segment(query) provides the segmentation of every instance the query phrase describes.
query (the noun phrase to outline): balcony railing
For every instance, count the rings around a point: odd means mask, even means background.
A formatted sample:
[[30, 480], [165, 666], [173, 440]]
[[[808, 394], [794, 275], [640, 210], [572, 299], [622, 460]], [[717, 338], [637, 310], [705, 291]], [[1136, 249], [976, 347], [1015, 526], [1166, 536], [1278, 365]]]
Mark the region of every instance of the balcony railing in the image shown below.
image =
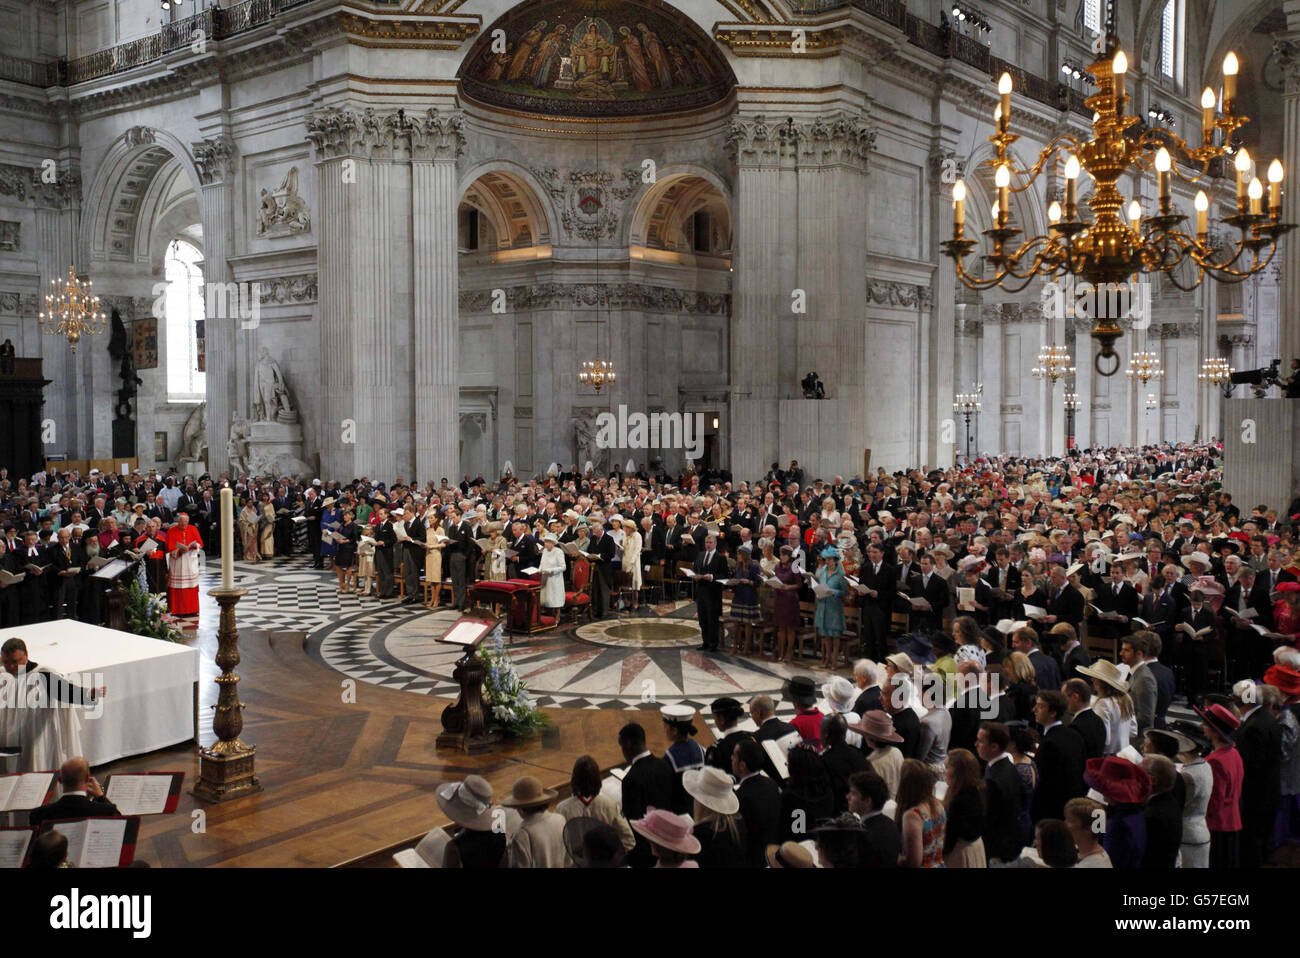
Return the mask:
[[[197, 35], [210, 40], [226, 39], [271, 23], [281, 11], [304, 5], [313, 0], [248, 0], [232, 7], [207, 9], [185, 20], [165, 25], [159, 33], [68, 61], [38, 62], [0, 55], [0, 79], [41, 87], [75, 84], [121, 73], [147, 64], [193, 43]], [[1081, 94], [1065, 85], [1039, 77], [993, 55], [987, 46], [965, 35], [946, 30], [910, 14], [901, 0], [792, 0], [793, 11], [807, 16], [852, 6], [903, 31], [909, 43], [939, 57], [958, 60], [994, 77], [1009, 71], [1020, 94], [1060, 110], [1066, 109], [1083, 116], [1092, 116]]]

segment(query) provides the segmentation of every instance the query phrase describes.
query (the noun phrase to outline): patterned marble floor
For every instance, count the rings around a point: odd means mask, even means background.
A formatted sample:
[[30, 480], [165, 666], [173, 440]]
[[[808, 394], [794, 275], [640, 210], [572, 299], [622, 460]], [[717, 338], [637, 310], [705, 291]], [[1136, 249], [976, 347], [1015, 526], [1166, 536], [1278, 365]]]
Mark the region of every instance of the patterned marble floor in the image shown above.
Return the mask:
[[[827, 673], [724, 654], [706, 655], [698, 650], [700, 639], [691, 604], [679, 602], [642, 610], [642, 615], [585, 624], [574, 630], [511, 639], [509, 650], [520, 676], [541, 706], [576, 708], [655, 709], [663, 702], [685, 702], [703, 710], [717, 697], [729, 695], [743, 701], [757, 693], [773, 694], [781, 715], [791, 714], [794, 708], [780, 699], [786, 681], [792, 674], [806, 674], [824, 682]], [[457, 618], [455, 613], [337, 594], [334, 574], [313, 569], [305, 556], [254, 563], [235, 563], [235, 586], [249, 590], [236, 609], [240, 629], [306, 630], [309, 653], [327, 666], [360, 681], [421, 694], [454, 695], [457, 688], [450, 675], [459, 651], [435, 641]], [[217, 628], [218, 608], [205, 592], [219, 585], [219, 567], [214, 561], [204, 569], [199, 627], [204, 633]]]

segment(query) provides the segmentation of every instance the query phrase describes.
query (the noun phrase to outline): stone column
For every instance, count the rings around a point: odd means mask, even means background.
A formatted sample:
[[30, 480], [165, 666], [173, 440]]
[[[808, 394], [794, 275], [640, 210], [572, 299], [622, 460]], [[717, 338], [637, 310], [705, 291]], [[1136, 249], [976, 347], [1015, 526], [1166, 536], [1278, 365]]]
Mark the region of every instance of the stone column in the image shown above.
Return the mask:
[[[200, 181], [199, 205], [204, 247], [204, 283], [224, 283], [230, 279], [227, 260], [233, 249], [234, 143], [228, 135], [223, 134], [192, 144], [192, 150]], [[205, 316], [206, 353], [207, 425], [209, 452], [208, 468], [214, 476], [228, 469], [227, 445], [231, 421], [238, 408], [238, 365], [236, 359], [237, 331], [241, 320], [235, 307], [229, 316]]]
[[[106, 337], [112, 333], [107, 323], [104, 335], [83, 338], [75, 355], [65, 338], [37, 332], [44, 377], [52, 381], [46, 392], [42, 418], [53, 420], [56, 440], [45, 448], [45, 452], [65, 452], [72, 460], [93, 452], [91, 431], [78, 428], [93, 407], [94, 393], [78, 374], [79, 357], [106, 347]], [[77, 238], [80, 230], [81, 208], [81, 180], [79, 168], [65, 166], [56, 170], [55, 183], [42, 183], [40, 168], [34, 172], [36, 228], [35, 245], [39, 265], [38, 312], [45, 309], [44, 295], [51, 290], [51, 280], [66, 279], [69, 266], [79, 267], [79, 277], [85, 278], [89, 263], [75, 264]], [[29, 355], [21, 342], [16, 344], [19, 355]]]
[[[1274, 47], [1285, 73], [1285, 88], [1282, 95], [1284, 120], [1282, 161], [1285, 173], [1282, 221], [1300, 224], [1300, 30], [1275, 38]], [[1291, 359], [1300, 355], [1300, 243], [1295, 232], [1280, 239], [1281, 246], [1274, 261], [1281, 264], [1281, 298], [1278, 313], [1278, 346], [1284, 375]], [[1289, 18], [1293, 27], [1300, 26], [1296, 21], [1300, 14], [1292, 14]]]
[[415, 406], [415, 476], [420, 482], [459, 475], [458, 446], [458, 277], [457, 212], [459, 203], [457, 161], [465, 149], [462, 114], [428, 111], [420, 137], [413, 139], [413, 179]]
[[942, 422], [950, 416], [956, 388], [955, 375], [957, 360], [956, 329], [956, 279], [953, 264], [939, 251], [939, 244], [952, 236], [952, 190], [956, 180], [965, 177], [965, 160], [958, 156], [952, 143], [936, 142], [929, 157], [930, 211], [930, 259], [937, 263], [928, 301], [928, 317], [924, 311], [921, 318], [927, 325], [929, 348], [923, 362], [928, 372], [928, 382], [919, 398], [923, 405], [919, 436], [923, 462], [941, 467], [950, 466], [953, 461], [954, 445], [943, 442]]
[[778, 248], [783, 236], [788, 240], [791, 234], [780, 218], [779, 186], [782, 157], [792, 151], [791, 139], [762, 116], [739, 117], [728, 132], [728, 146], [737, 164], [734, 221], [733, 293], [730, 338], [730, 378], [732, 385], [730, 416], [731, 470], [738, 479], [760, 476], [783, 454], [778, 444], [777, 400], [781, 388], [778, 364], [780, 317], [790, 316], [791, 290], [783, 288], [778, 267]]

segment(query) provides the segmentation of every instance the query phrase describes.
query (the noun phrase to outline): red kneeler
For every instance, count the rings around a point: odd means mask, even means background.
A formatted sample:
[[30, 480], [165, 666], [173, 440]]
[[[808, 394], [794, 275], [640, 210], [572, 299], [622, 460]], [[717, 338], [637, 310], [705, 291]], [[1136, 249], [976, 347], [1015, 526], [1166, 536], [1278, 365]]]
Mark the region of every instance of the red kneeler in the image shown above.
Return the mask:
[[553, 615], [545, 615], [540, 605], [541, 583], [531, 579], [513, 579], [504, 581], [481, 581], [471, 586], [469, 596], [472, 604], [486, 606], [498, 610], [503, 606], [507, 609], [507, 627], [510, 632], [533, 633], [554, 628], [559, 620]]

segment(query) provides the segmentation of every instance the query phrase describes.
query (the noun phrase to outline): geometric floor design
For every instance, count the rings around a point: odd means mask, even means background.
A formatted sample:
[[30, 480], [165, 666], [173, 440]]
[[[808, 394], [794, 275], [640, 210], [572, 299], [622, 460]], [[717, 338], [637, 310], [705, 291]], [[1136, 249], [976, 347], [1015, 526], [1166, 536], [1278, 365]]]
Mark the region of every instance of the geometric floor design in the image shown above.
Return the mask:
[[[820, 684], [830, 676], [823, 671], [719, 653], [706, 655], [698, 650], [698, 630], [690, 604], [669, 605], [643, 610], [641, 619], [609, 619], [564, 632], [512, 637], [509, 648], [512, 661], [539, 706], [585, 709], [653, 710], [666, 703], [687, 703], [706, 714], [710, 701], [726, 694], [743, 702], [759, 692], [772, 695], [782, 718], [793, 714], [793, 706], [781, 698], [787, 679], [794, 674], [810, 675]], [[240, 629], [297, 630], [308, 632], [308, 653], [331, 669], [359, 681], [418, 694], [453, 697], [458, 690], [450, 675], [460, 651], [434, 641], [456, 620], [456, 613], [338, 594], [333, 572], [313, 569], [307, 556], [297, 556], [254, 563], [235, 562], [234, 584], [249, 591], [237, 606]], [[215, 634], [219, 607], [205, 593], [220, 584], [219, 565], [214, 560], [201, 571], [199, 629]], [[1196, 719], [1181, 703], [1170, 708], [1170, 719]], [[653, 622], [651, 639], [629, 623]]]

